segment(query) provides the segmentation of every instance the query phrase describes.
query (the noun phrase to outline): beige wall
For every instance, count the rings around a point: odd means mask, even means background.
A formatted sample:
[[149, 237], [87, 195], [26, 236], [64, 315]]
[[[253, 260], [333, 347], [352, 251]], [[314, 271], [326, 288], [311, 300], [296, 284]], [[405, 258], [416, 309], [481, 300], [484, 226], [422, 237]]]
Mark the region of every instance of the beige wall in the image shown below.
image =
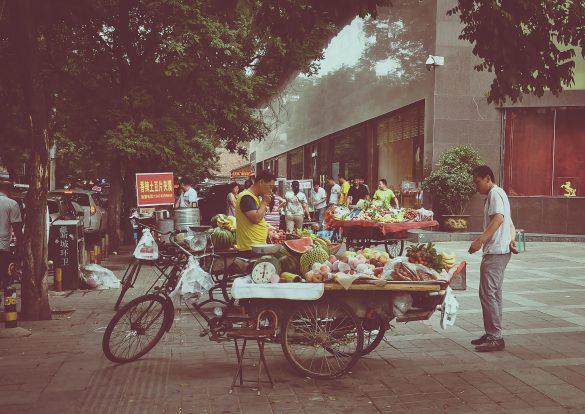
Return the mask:
[[218, 177], [230, 177], [231, 171], [232, 170], [250, 163], [247, 157], [243, 157], [237, 154], [231, 153], [224, 149], [219, 149], [218, 153], [220, 156], [217, 167], [214, 175]]

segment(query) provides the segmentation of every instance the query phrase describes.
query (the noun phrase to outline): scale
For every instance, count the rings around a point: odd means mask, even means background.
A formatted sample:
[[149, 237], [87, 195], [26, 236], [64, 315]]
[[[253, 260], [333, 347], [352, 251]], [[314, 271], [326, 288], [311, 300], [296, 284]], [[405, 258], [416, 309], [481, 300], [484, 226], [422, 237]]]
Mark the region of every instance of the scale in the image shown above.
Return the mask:
[[275, 258], [271, 256], [263, 256], [256, 261], [252, 270], [251, 277], [252, 281], [256, 283], [269, 283], [272, 276], [275, 275], [280, 275], [281, 271], [281, 267], [279, 261]]

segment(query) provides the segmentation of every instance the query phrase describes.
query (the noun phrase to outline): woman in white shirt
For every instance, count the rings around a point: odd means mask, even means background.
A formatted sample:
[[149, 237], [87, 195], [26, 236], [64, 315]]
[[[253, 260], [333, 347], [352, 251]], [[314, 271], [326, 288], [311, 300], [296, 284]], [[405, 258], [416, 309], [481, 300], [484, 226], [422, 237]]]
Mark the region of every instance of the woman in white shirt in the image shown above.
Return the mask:
[[285, 202], [284, 206], [286, 227], [286, 232], [291, 233], [297, 229], [302, 229], [304, 216], [310, 219], [308, 207], [307, 199], [304, 193], [300, 192], [300, 187], [299, 182], [295, 180], [291, 185], [292, 191], [288, 191], [285, 195]]

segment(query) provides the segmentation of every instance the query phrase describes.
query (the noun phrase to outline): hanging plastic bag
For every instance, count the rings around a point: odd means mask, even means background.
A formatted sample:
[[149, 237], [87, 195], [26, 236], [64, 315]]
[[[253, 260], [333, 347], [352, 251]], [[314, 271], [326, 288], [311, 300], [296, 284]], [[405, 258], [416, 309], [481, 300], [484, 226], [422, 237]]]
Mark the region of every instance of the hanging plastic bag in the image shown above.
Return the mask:
[[158, 247], [149, 229], [143, 229], [143, 234], [136, 247], [134, 251], [134, 257], [141, 260], [157, 260], [159, 255], [158, 251]]
[[446, 291], [445, 298], [441, 307], [441, 316], [440, 325], [442, 329], [446, 330], [448, 326], [454, 326], [458, 309], [459, 309], [459, 304], [451, 288], [447, 287]]
[[198, 260], [194, 256], [189, 257], [187, 265], [181, 274], [176, 287], [170, 295], [171, 299], [176, 302], [180, 296], [189, 297], [194, 296], [198, 296], [209, 291], [214, 285], [212, 277], [200, 267]]
[[82, 280], [87, 287], [91, 289], [118, 289], [120, 286], [120, 281], [111, 270], [96, 264], [89, 264], [81, 267], [82, 275]]

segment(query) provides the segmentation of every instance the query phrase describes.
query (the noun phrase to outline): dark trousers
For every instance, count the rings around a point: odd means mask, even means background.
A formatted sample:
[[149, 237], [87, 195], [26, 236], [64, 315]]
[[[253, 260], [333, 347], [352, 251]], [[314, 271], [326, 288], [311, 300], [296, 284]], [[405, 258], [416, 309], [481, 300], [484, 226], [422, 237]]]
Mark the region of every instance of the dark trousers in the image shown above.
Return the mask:
[[0, 287], [2, 289], [8, 285], [10, 279], [8, 275], [8, 267], [12, 260], [12, 252], [5, 250], [0, 250]]

